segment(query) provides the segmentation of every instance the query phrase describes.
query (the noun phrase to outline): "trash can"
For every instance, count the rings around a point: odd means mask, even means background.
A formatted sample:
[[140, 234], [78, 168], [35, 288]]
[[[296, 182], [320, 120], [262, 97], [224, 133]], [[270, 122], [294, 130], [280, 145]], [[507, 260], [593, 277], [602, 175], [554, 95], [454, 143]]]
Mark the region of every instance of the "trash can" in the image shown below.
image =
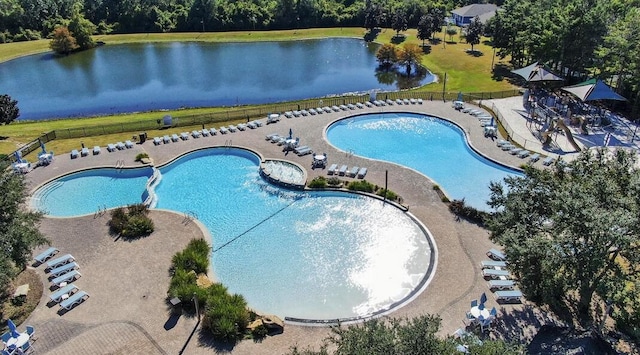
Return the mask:
[[179, 298], [175, 297], [169, 300], [170, 303], [172, 308], [172, 313], [175, 314], [179, 315], [182, 314], [182, 310], [181, 301]]
[[140, 144], [142, 144], [146, 141], [147, 135], [147, 133], [145, 132], [143, 132], [139, 134], [139, 138]]

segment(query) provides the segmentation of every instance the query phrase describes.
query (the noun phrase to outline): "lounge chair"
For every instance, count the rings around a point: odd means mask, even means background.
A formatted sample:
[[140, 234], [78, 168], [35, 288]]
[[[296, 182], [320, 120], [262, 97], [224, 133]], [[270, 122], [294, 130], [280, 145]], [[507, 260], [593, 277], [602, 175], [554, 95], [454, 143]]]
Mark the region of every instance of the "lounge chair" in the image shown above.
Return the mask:
[[388, 99], [385, 101], [387, 105], [392, 106], [394, 103], [394, 101], [390, 99]]
[[309, 149], [309, 147], [305, 145], [306, 146], [299, 146], [295, 148], [294, 149], [294, 153], [298, 154], [300, 151]]
[[75, 258], [70, 254], [66, 254], [55, 259], [54, 259], [47, 262], [47, 269], [53, 269], [59, 266], [75, 261]]
[[53, 302], [58, 303], [70, 295], [78, 291], [78, 287], [71, 283], [57, 290], [49, 296], [50, 300]]
[[496, 142], [496, 144], [499, 148], [500, 147], [506, 144], [511, 144], [510, 142], [506, 140], [501, 139]]
[[402, 100], [404, 105], [409, 105], [411, 103], [409, 99], [404, 99]]
[[195, 138], [200, 138], [201, 136], [201, 132], [197, 131], [198, 130], [193, 130], [191, 133], [191, 135]]
[[237, 129], [241, 131], [245, 131], [247, 127], [247, 125], [243, 123], [241, 123], [237, 125]]
[[50, 271], [51, 276], [55, 278], [60, 276], [72, 270], [75, 270], [79, 268], [79, 266], [76, 262], [72, 262], [60, 266], [55, 268]]
[[487, 279], [495, 279], [508, 278], [511, 276], [510, 275], [509, 271], [505, 270], [487, 269], [483, 269], [482, 272], [483, 277]]
[[506, 255], [500, 251], [492, 248], [493, 249], [488, 250], [486, 254], [488, 257], [494, 260], [502, 261], [506, 261]]
[[229, 133], [229, 129], [226, 128], [228, 127], [222, 126], [219, 128], [219, 132], [222, 134], [225, 134]]
[[181, 138], [184, 142], [185, 141], [189, 139], [189, 134], [186, 132], [182, 132], [180, 135], [180, 140]]
[[358, 109], [362, 109], [366, 106], [362, 103], [358, 102], [355, 104]]
[[512, 149], [516, 148], [513, 144], [509, 143], [507, 143], [500, 146], [500, 148], [504, 151], [508, 151]]
[[316, 109], [312, 108], [307, 111], [312, 115], [317, 115], [318, 113]]
[[333, 164], [328, 168], [327, 173], [329, 175], [334, 175], [337, 169], [337, 164]]
[[83, 147], [80, 152], [80, 154], [82, 157], [90, 155], [89, 154], [89, 149], [87, 147]]
[[270, 141], [275, 137], [278, 137], [279, 135], [280, 134], [273, 133], [271, 134], [269, 134], [265, 136], [265, 140]]
[[530, 154], [531, 153], [527, 150], [524, 150], [519, 153], [516, 155], [520, 158], [525, 158], [529, 156]]
[[287, 118], [292, 118], [294, 115], [292, 111], [286, 111], [285, 113], [284, 111], [284, 116]]
[[486, 269], [491, 268], [491, 269], [500, 268], [504, 268], [507, 266], [505, 261], [487, 260], [483, 261], [482, 260], [481, 265], [482, 269]]
[[357, 108], [353, 103], [352, 105], [351, 103], [346, 106], [351, 110], [355, 110]]
[[237, 127], [234, 125], [228, 125], [228, 127], [227, 127], [230, 133], [231, 131], [232, 133], [237, 131]]
[[416, 104], [417, 102], [417, 100], [413, 98], [409, 99], [409, 102], [412, 104]]
[[101, 153], [101, 149], [100, 146], [94, 146], [93, 149], [93, 155], [99, 155]]
[[202, 136], [205, 137], [211, 136], [210, 135], [210, 133], [208, 129], [204, 128], [201, 132], [202, 132]]
[[399, 105], [403, 105], [404, 104], [402, 100], [401, 99], [397, 99], [396, 98], [395, 103]]
[[318, 107], [315, 109], [318, 114], [323, 114], [324, 112], [323, 108], [322, 107]]
[[171, 140], [174, 142], [178, 142], [180, 139], [178, 135], [174, 133], [174, 134], [171, 135]]
[[73, 149], [70, 154], [71, 159], [74, 159], [78, 158], [79, 154], [78, 150], [77, 149]]
[[261, 127], [263, 126], [263, 122], [259, 120], [254, 120], [253, 122], [255, 123], [257, 127]]
[[162, 139], [159, 137], [154, 137], [153, 140], [153, 144], [156, 145], [156, 146], [161, 144], [162, 143]]
[[529, 159], [529, 161], [533, 163], [538, 161], [540, 157], [540, 154], [538, 153], [534, 153]]
[[313, 150], [309, 148], [305, 148], [307, 149], [298, 150], [297, 153], [298, 156], [302, 156], [310, 154], [314, 153], [313, 152]]
[[126, 148], [123, 142], [117, 142], [116, 144], [116, 148], [119, 150], [124, 150]]
[[124, 144], [125, 144], [125, 148], [129, 149], [132, 148], [133, 148], [133, 144], [130, 140], [126, 140]]
[[108, 145], [107, 143], [107, 148], [108, 152], [113, 152], [117, 149], [115, 144], [113, 144], [109, 143]]
[[292, 113], [294, 117], [299, 117], [303, 114], [300, 111], [296, 110], [295, 109]]
[[554, 161], [555, 159], [552, 157], [548, 157], [543, 160], [543, 165], [547, 166], [551, 165]]
[[339, 112], [341, 110], [340, 107], [339, 107], [335, 105], [333, 105], [332, 107], [331, 105], [331, 110], [334, 112]]
[[36, 340], [35, 333], [35, 329], [34, 327], [30, 325], [26, 325], [25, 328], [25, 332], [29, 335], [29, 339], [30, 341], [34, 341]]
[[34, 348], [30, 341], [27, 341], [27, 342], [20, 346], [18, 354], [28, 354], [33, 352]]
[[365, 167], [361, 167], [357, 174], [357, 177], [361, 179], [364, 178], [367, 173], [367, 168]]
[[370, 108], [374, 106], [374, 104], [372, 102], [368, 101], [367, 100], [364, 104], [365, 106]]
[[46, 250], [34, 257], [34, 258], [38, 263], [42, 264], [60, 251], [58, 249], [54, 247], [51, 247]]
[[522, 148], [514, 147], [516, 148], [514, 148], [508, 151], [512, 155], [518, 155], [524, 151]]
[[256, 126], [255, 122], [251, 121], [252, 122], [248, 122], [247, 125], [248, 128], [253, 129], [257, 128], [257, 124]]
[[217, 135], [218, 131], [214, 128], [212, 128], [209, 130], [211, 134], [211, 136]]
[[12, 337], [11, 333], [7, 331], [7, 332], [2, 334], [2, 338], [1, 336], [3, 342], [5, 343], [11, 339]]
[[338, 175], [343, 176], [346, 174], [348, 167], [347, 165], [342, 165], [338, 171]]
[[489, 287], [491, 291], [502, 290], [510, 290], [514, 288], [516, 283], [512, 280], [490, 280], [488, 283]]
[[522, 295], [521, 291], [517, 290], [511, 290], [509, 291], [496, 291], [495, 294], [497, 303], [498, 302], [509, 302], [507, 303], [516, 302], [518, 303], [522, 301], [521, 300]]
[[339, 105], [339, 108], [344, 111], [347, 111], [348, 109], [348, 107], [346, 105], [342, 104], [343, 105]]
[[351, 177], [356, 177], [357, 174], [360, 168], [357, 166], [353, 166], [349, 173], [350, 178]]
[[423, 99], [419, 98], [417, 100], [418, 105], [419, 104], [423, 104]]
[[89, 297], [89, 295], [84, 291], [79, 291], [67, 299], [60, 303], [60, 305], [61, 309], [68, 310], [72, 309], [74, 306], [81, 303]]
[[168, 135], [164, 135], [162, 139], [164, 144], [167, 144], [171, 142], [171, 137]]
[[[325, 113], [329, 113], [333, 112], [331, 108], [327, 106], [325, 106], [322, 108]], [[339, 111], [339, 108], [338, 109]]]
[[73, 270], [71, 271], [66, 273], [62, 275], [51, 280], [52, 284], [58, 287], [61, 287], [61, 284], [64, 282], [68, 283], [82, 276], [78, 270]]

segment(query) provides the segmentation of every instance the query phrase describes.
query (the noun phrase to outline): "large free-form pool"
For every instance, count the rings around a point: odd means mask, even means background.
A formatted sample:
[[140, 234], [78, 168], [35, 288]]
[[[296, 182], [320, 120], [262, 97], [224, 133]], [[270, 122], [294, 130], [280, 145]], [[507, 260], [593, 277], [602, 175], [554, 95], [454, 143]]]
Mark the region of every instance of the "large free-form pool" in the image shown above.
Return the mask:
[[[435, 250], [427, 231], [409, 215], [376, 199], [343, 193], [329, 192], [308, 193], [285, 190], [267, 183], [258, 173], [259, 158], [254, 154], [240, 149], [214, 148], [190, 153], [161, 168], [162, 178], [155, 190], [158, 196], [157, 208], [167, 209], [197, 216], [212, 234], [213, 268], [217, 278], [233, 292], [242, 294], [252, 308], [281, 316], [311, 319], [328, 319], [361, 317], [384, 311], [409, 298], [424, 287], [435, 266]], [[31, 205], [54, 216], [74, 216], [94, 212], [97, 206], [113, 206], [141, 202], [148, 177], [153, 173], [147, 168], [115, 172], [111, 169], [95, 169], [59, 178], [36, 190]], [[100, 199], [110, 194], [129, 195], [132, 199], [112, 202]]]
[[461, 129], [450, 122], [437, 118], [419, 114], [405, 113], [375, 113], [356, 116], [336, 122], [328, 128], [327, 137], [332, 144], [345, 151], [369, 158], [392, 162], [412, 168], [431, 178], [454, 199], [464, 199], [467, 204], [482, 210], [488, 210], [487, 202], [489, 195], [489, 182], [494, 181], [501, 181], [507, 176], [520, 174], [520, 173], [484, 158], [470, 148]]

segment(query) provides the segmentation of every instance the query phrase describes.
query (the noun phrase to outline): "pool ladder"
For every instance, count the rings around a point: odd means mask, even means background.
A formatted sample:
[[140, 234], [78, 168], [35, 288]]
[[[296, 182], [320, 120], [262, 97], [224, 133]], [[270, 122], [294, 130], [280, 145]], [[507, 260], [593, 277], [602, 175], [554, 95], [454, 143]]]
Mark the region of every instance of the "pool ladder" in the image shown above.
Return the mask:
[[103, 206], [99, 206], [97, 211], [94, 214], [94, 219], [100, 217], [101, 217], [105, 214], [107, 210], [107, 206], [105, 205]]
[[125, 166], [126, 165], [124, 160], [118, 160], [116, 163], [115, 167], [118, 172], [121, 172], [122, 170]]
[[187, 225], [193, 221], [194, 220], [198, 219], [197, 213], [193, 211], [186, 211], [184, 214], [184, 218], [182, 222], [182, 224]]
[[227, 147], [231, 147], [232, 145], [232, 140], [230, 139], [226, 140], [225, 141], [225, 145], [223, 146]]
[[349, 158], [353, 157], [355, 152], [354, 151], [353, 149], [350, 149], [345, 152], [345, 156]]

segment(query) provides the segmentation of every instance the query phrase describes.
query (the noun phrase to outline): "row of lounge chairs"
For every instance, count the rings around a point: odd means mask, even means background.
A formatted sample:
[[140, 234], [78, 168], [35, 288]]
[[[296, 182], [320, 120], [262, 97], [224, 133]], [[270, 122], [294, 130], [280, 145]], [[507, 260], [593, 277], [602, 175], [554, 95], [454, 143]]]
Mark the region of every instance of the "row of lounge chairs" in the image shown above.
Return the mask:
[[330, 175], [346, 176], [356, 178], [356, 177], [361, 179], [364, 178], [367, 173], [368, 169], [364, 167], [353, 166], [349, 171], [348, 169], [348, 165], [343, 165], [338, 168], [338, 164], [333, 164], [327, 169], [327, 174]]
[[364, 109], [366, 106], [370, 108], [376, 106], [378, 107], [383, 106], [400, 105], [423, 104], [423, 99], [411, 99], [401, 99], [391, 100], [393, 99], [381, 100], [367, 101], [363, 103], [359, 102], [352, 104], [346, 104], [320, 107], [307, 109], [288, 111], [284, 112], [284, 116], [288, 118], [307, 116], [319, 115], [321, 114], [360, 109]]
[[49, 296], [51, 302], [60, 304], [60, 309], [67, 311], [86, 300], [89, 296], [85, 291], [80, 291], [78, 287], [71, 282], [75, 281], [82, 276], [78, 270], [79, 266], [74, 257], [70, 254], [66, 254], [52, 259], [59, 251], [56, 247], [52, 247], [34, 257], [37, 263], [46, 265], [45, 271], [51, 275], [49, 277], [53, 287], [58, 289]]
[[[533, 163], [537, 162], [541, 156], [539, 153], [533, 153], [528, 150], [520, 148], [514, 145], [510, 142], [505, 140], [498, 140], [497, 145], [499, 147], [504, 151], [508, 152], [510, 154], [515, 155], [522, 159], [526, 158], [528, 157], [530, 162]], [[543, 160], [543, 165], [548, 166], [552, 164], [556, 160], [550, 156]]]
[[168, 144], [172, 142], [186, 141], [191, 137], [195, 139], [203, 137], [211, 137], [215, 136], [219, 133], [222, 134], [226, 134], [240, 131], [244, 131], [248, 128], [253, 130], [264, 125], [260, 120], [255, 120], [247, 123], [242, 123], [235, 125], [221, 126], [219, 129], [213, 128], [208, 129], [204, 128], [200, 130], [194, 130], [191, 132], [182, 132], [179, 134], [164, 135], [163, 137], [153, 137], [153, 145]]
[[[91, 151], [86, 147], [82, 147], [80, 151], [73, 149], [70, 154], [71, 159], [75, 159], [81, 157], [89, 156], [90, 152], [94, 155], [99, 155], [101, 152], [101, 147], [96, 145]], [[107, 151], [112, 152], [119, 150], [129, 149], [133, 148], [133, 143], [129, 139], [124, 142], [118, 142], [114, 144], [107, 144]]]
[[486, 260], [481, 262], [482, 276], [489, 281], [488, 282], [489, 289], [495, 293], [496, 301], [504, 303], [521, 303], [522, 294], [520, 290], [515, 289], [516, 285], [509, 272], [507, 269], [507, 258], [505, 254], [496, 249], [491, 249], [485, 254], [492, 260]]
[[280, 146], [284, 146], [284, 150], [287, 151], [291, 150], [299, 156], [305, 156], [303, 155], [313, 154], [313, 150], [308, 146], [299, 146], [299, 138], [293, 139], [293, 137], [279, 135], [279, 134], [274, 133], [265, 136], [266, 140], [271, 142]]

